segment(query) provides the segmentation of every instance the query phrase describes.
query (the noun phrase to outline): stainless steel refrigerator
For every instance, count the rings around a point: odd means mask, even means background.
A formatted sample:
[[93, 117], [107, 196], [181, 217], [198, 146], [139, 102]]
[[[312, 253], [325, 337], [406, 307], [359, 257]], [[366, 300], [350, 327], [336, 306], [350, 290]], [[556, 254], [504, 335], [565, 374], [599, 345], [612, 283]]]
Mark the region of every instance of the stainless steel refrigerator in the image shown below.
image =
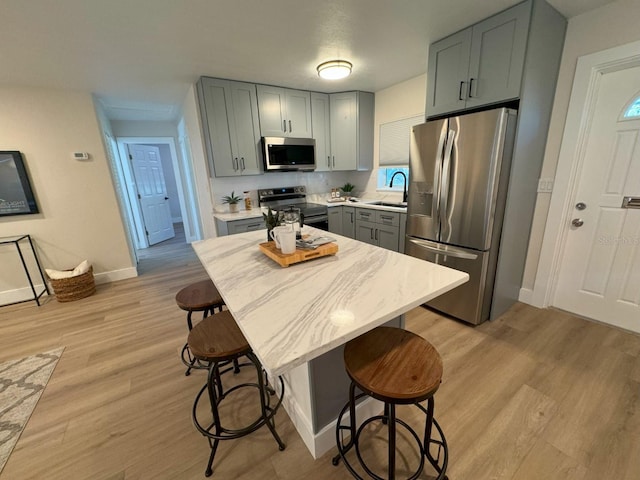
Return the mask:
[[509, 173], [516, 126], [516, 111], [504, 108], [496, 109], [430, 121], [412, 128], [410, 154], [410, 168], [405, 252], [409, 255], [469, 273], [470, 281], [428, 302], [430, 307], [472, 324], [479, 324], [490, 317], [503, 216], [509, 181]]

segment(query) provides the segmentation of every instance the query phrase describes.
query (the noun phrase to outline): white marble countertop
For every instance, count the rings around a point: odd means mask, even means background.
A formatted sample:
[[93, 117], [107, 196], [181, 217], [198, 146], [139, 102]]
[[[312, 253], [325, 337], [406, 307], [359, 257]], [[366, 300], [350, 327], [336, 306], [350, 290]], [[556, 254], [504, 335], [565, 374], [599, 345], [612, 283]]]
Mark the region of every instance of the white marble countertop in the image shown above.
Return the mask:
[[214, 217], [225, 222], [237, 220], [241, 220], [255, 218], [262, 218], [262, 210], [257, 207], [249, 210], [240, 210], [236, 213], [222, 212], [214, 212]]
[[[266, 241], [265, 230], [204, 240], [193, 244], [194, 249], [244, 334], [266, 370], [272, 375], [279, 375], [334, 348], [467, 281], [468, 274], [333, 234], [339, 246], [339, 252], [334, 256], [324, 257], [283, 268], [259, 250], [258, 244]], [[303, 233], [327, 236], [327, 232], [304, 226]]]

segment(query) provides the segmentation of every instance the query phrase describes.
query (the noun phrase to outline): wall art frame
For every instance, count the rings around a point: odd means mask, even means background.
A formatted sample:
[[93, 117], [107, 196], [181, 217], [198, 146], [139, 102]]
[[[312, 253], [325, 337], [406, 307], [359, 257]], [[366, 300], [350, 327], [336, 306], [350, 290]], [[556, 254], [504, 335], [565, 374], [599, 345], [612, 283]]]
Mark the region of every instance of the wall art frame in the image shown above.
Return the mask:
[[39, 210], [22, 155], [19, 151], [0, 151], [0, 217], [17, 215], [38, 214]]

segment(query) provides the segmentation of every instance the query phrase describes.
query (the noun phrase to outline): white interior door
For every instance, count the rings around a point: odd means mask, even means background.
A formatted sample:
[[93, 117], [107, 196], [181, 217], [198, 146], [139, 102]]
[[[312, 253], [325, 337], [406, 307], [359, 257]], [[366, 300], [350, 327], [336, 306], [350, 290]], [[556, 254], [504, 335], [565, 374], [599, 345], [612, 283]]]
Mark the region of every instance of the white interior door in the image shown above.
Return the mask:
[[601, 78], [582, 151], [583, 163], [577, 177], [576, 191], [569, 220], [572, 224], [568, 233], [560, 266], [553, 306], [640, 333], [640, 209], [623, 207], [624, 197], [640, 197], [640, 117], [624, 116], [640, 93], [640, 65], [621, 70], [603, 73]]
[[142, 214], [149, 245], [155, 244], [175, 236], [168, 200], [167, 192], [159, 149], [153, 146], [133, 144], [128, 144], [130, 161], [131, 159]]

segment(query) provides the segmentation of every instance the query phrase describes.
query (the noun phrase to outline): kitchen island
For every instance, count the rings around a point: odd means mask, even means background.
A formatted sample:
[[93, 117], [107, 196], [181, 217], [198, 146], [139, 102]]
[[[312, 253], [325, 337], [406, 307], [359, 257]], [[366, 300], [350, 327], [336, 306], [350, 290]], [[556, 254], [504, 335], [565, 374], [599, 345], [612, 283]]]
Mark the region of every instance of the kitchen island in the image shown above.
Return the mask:
[[[382, 324], [389, 323], [402, 326], [402, 314], [467, 281], [467, 274], [334, 234], [339, 247], [337, 254], [283, 268], [259, 250], [258, 244], [267, 240], [265, 230], [216, 238], [194, 243], [193, 247], [255, 353], [270, 376], [283, 375], [286, 387], [284, 406], [306, 445], [316, 459], [335, 444], [335, 419], [347, 396], [348, 379], [342, 365], [342, 346], [348, 341]], [[315, 236], [328, 235], [324, 232], [304, 226], [303, 232]], [[364, 402], [363, 409], [376, 409], [374, 402]]]

